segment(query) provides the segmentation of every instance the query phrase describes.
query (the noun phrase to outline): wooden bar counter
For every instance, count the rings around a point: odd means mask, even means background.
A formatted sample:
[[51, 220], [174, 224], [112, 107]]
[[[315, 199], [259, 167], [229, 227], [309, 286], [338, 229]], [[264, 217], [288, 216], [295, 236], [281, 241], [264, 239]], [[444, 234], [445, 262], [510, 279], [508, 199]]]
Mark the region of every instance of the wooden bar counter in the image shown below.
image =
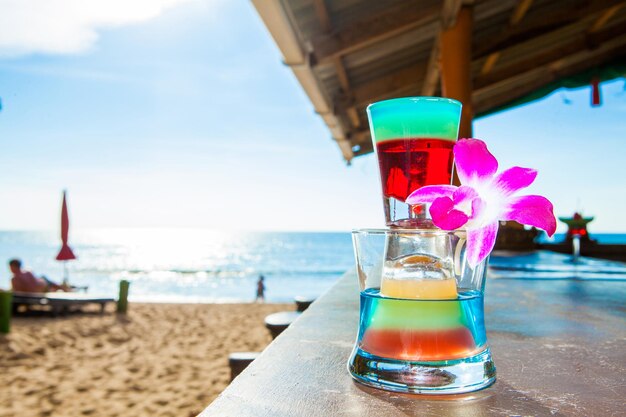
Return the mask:
[[518, 280], [488, 278], [486, 292], [486, 327], [497, 371], [497, 381], [492, 387], [470, 394], [443, 396], [397, 394], [369, 388], [354, 382], [345, 367], [356, 337], [359, 313], [357, 279], [354, 273], [347, 273], [278, 338], [202, 413], [201, 417], [216, 416], [451, 416], [468, 417], [491, 416], [625, 416], [626, 412], [626, 281]]

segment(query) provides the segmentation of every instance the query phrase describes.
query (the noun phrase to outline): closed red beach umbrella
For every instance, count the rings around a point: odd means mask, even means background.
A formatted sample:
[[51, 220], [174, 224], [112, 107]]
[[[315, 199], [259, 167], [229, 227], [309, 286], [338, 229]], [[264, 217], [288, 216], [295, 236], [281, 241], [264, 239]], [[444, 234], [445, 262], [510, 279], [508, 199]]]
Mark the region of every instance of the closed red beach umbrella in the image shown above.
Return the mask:
[[59, 253], [56, 258], [56, 260], [62, 261], [73, 260], [77, 258], [75, 256], [68, 244], [69, 224], [69, 217], [67, 208], [66, 197], [66, 193], [64, 190], [63, 195], [62, 207], [61, 220], [61, 231], [62, 247]]
[[[67, 208], [66, 197], [66, 193], [64, 190], [63, 197], [61, 219], [61, 234], [62, 246], [59, 253], [56, 257], [56, 260], [63, 261], [73, 260], [77, 258], [68, 244], [69, 226], [69, 217]], [[64, 281], [67, 281], [67, 270], [65, 262], [64, 265]]]

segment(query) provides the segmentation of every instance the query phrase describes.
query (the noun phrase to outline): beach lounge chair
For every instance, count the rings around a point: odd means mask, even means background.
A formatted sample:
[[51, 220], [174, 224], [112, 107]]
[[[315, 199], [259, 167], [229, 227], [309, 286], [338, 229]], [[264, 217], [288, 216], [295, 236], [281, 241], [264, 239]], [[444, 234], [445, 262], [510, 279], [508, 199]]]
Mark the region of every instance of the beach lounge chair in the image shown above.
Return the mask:
[[67, 312], [73, 308], [79, 308], [88, 304], [99, 304], [101, 309], [101, 313], [105, 311], [106, 304], [115, 302], [114, 298], [99, 297], [86, 294], [81, 294], [70, 292], [29, 293], [21, 292], [14, 292], [13, 297], [13, 304], [14, 312], [20, 305], [31, 306], [41, 306], [48, 307], [53, 316]]

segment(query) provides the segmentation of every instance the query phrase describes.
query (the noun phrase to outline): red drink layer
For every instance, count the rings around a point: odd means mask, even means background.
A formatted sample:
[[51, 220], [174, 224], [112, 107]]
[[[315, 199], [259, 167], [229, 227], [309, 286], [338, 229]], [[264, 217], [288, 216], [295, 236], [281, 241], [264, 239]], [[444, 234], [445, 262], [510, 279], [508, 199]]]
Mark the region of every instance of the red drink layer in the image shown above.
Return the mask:
[[470, 357], [477, 353], [477, 346], [470, 330], [464, 327], [453, 329], [429, 330], [397, 329], [368, 329], [364, 335], [361, 344], [362, 349], [374, 355], [401, 360], [416, 360], [427, 361], [452, 360]]
[[451, 180], [453, 159], [452, 149], [455, 141], [430, 138], [407, 138], [403, 139], [396, 139], [377, 143], [377, 151], [384, 197], [392, 197], [404, 202], [409, 194], [425, 185], [450, 184]]

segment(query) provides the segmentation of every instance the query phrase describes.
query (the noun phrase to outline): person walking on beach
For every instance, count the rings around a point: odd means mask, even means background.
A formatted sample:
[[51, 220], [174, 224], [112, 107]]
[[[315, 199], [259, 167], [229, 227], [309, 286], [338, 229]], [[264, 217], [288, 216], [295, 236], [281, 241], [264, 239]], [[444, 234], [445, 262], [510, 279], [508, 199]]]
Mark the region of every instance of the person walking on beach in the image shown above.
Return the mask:
[[35, 277], [30, 271], [23, 270], [21, 260], [17, 259], [11, 259], [9, 262], [9, 268], [13, 274], [11, 281], [13, 290], [19, 292], [29, 292], [34, 293], [56, 291], [70, 291], [70, 289], [66, 286], [55, 283], [43, 276], [40, 278]]
[[257, 290], [255, 302], [256, 301], [257, 303], [260, 299], [263, 303], [265, 301], [265, 297], [264, 292], [265, 294], [264, 276], [260, 275], [258, 280], [257, 283]]

